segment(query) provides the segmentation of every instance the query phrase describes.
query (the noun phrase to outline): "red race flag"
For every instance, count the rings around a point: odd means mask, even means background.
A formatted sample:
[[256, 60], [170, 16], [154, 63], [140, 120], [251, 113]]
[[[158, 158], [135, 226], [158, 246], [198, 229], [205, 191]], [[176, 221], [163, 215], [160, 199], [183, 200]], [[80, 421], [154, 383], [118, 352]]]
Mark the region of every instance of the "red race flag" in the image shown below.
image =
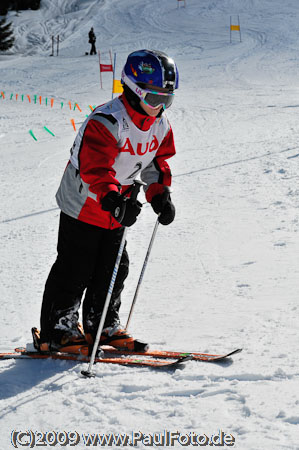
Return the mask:
[[113, 72], [113, 68], [112, 64], [100, 64], [100, 71], [103, 72]]

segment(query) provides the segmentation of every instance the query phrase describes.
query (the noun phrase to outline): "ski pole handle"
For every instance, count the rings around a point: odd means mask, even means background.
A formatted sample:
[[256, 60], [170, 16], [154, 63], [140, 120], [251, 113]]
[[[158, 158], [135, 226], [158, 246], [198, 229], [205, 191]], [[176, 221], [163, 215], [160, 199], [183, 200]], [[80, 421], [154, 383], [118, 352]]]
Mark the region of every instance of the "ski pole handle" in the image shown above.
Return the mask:
[[134, 180], [133, 189], [132, 189], [130, 198], [134, 201], [138, 200], [137, 199], [137, 197], [140, 191], [140, 188], [146, 184], [138, 180]]
[[164, 186], [164, 191], [162, 195], [162, 203], [163, 207], [164, 207], [168, 200], [170, 196], [170, 194], [172, 191], [170, 187], [168, 186]]

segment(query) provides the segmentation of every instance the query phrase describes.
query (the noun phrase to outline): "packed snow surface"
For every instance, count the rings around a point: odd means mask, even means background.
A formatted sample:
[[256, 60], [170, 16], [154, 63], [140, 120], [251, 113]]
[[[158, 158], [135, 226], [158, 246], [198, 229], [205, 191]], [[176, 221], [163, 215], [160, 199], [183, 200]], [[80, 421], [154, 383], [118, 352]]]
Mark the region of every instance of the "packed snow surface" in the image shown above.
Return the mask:
[[[244, 351], [223, 364], [188, 362], [183, 369], [164, 371], [100, 364], [95, 367], [95, 379], [83, 379], [80, 372], [87, 364], [56, 361], [2, 361], [0, 365], [1, 424], [0, 447], [4, 450], [11, 448], [12, 431], [55, 432], [47, 435], [47, 447], [57, 432], [70, 432], [68, 448], [85, 449], [93, 444], [84, 440], [88, 433], [142, 433], [146, 436], [165, 432], [210, 436], [221, 431], [234, 437], [233, 448], [244, 450], [299, 450], [299, 397], [298, 338], [299, 246], [298, 240], [299, 84], [299, 4], [297, 0], [186, 0], [186, 4], [172, 0], [42, 0], [40, 11], [9, 12], [16, 39], [15, 48], [0, 56], [0, 123], [1, 190], [0, 243], [1, 351], [10, 351], [31, 341], [31, 326], [38, 326], [44, 284], [55, 257], [59, 216], [55, 196], [75, 134], [71, 120], [79, 127], [92, 107], [111, 99], [112, 73], [103, 73], [103, 86], [101, 90], [97, 56], [89, 56], [88, 31], [93, 25], [103, 63], [110, 63], [109, 50], [116, 54], [116, 78], [120, 78], [121, 69], [129, 52], [142, 48], [159, 49], [171, 55], [177, 63], [180, 74], [180, 87], [172, 107], [167, 113], [175, 134], [177, 154], [170, 162], [173, 173], [173, 198], [177, 211], [176, 219], [168, 228], [160, 225], [129, 330], [136, 336], [151, 343], [152, 348], [219, 353], [242, 347]], [[128, 249], [131, 261], [130, 273], [123, 296], [121, 319], [126, 320], [156, 218], [150, 206], [145, 205], [136, 225], [128, 230]], [[52, 56], [52, 35], [60, 38], [59, 55]], [[233, 30], [230, 43], [230, 18], [235, 25], [239, 14], [241, 35]], [[173, 448], [182, 448], [187, 438], [173, 439]], [[136, 447], [143, 448], [148, 441], [135, 440]], [[24, 435], [19, 446], [29, 443], [29, 435]], [[56, 448], [64, 441], [60, 433]]]

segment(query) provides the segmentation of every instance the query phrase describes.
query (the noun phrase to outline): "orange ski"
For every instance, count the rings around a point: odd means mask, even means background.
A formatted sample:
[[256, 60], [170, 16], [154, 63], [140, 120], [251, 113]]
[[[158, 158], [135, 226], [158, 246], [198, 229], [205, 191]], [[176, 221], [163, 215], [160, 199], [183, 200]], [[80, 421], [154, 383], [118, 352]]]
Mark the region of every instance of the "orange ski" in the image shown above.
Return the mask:
[[[96, 358], [94, 363], [105, 363], [122, 365], [158, 368], [168, 368], [175, 367], [187, 361], [192, 359], [192, 357], [186, 356], [178, 358], [174, 361], [154, 359], [137, 358], [134, 354], [129, 357], [121, 356]], [[80, 354], [70, 354], [57, 352], [45, 353], [40, 353], [36, 351], [28, 351], [24, 348], [16, 348], [14, 352], [0, 353], [0, 359], [25, 359], [30, 360], [45, 359], [66, 360], [80, 362], [89, 362], [90, 358], [87, 356]]]

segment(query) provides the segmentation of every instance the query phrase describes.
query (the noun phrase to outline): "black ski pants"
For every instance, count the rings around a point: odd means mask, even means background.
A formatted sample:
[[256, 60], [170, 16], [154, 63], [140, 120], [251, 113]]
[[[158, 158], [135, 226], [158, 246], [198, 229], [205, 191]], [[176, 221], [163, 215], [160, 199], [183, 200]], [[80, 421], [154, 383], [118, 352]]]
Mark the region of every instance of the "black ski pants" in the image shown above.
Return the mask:
[[[124, 229], [120, 228], [113, 230], [104, 229], [75, 219], [61, 212], [60, 218], [57, 249], [58, 255], [46, 282], [43, 298], [41, 313], [41, 342], [47, 342], [55, 336], [54, 327], [59, 323], [77, 324], [79, 316], [79, 310], [84, 293], [83, 308], [83, 325], [85, 333], [96, 334], [107, 294]], [[128, 275], [129, 261], [127, 252], [124, 248], [104, 327], [117, 323], [124, 281]]]
[[92, 54], [96, 55], [96, 49], [94, 41], [93, 43], [92, 41], [91, 46], [90, 55], [94, 55]]

